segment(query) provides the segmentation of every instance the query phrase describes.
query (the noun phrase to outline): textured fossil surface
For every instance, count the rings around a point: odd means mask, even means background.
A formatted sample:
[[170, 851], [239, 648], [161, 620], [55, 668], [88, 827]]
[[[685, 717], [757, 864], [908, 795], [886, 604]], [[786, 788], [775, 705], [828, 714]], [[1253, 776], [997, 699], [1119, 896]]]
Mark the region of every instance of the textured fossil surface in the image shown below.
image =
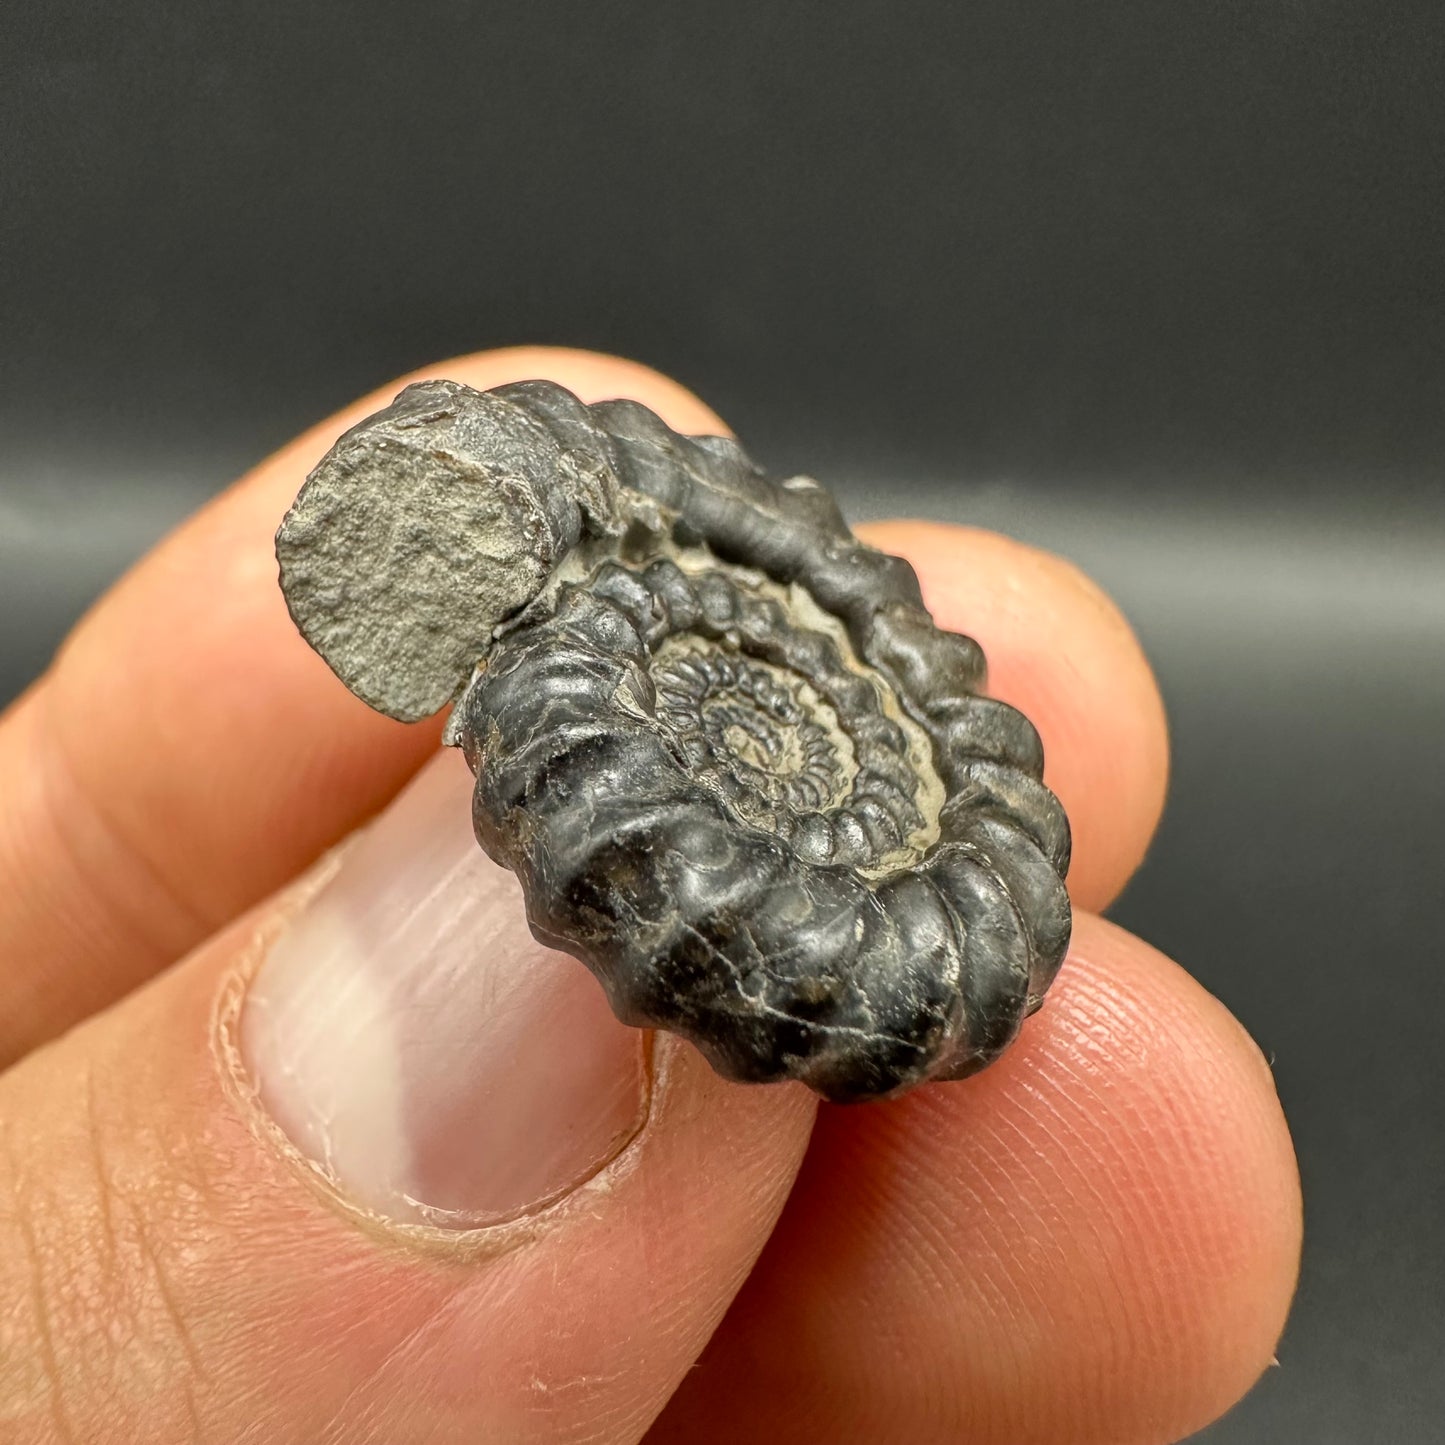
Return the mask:
[[972, 639], [934, 627], [909, 564], [857, 542], [828, 493], [808, 478], [767, 479], [731, 439], [679, 436], [636, 402], [585, 404], [555, 384], [531, 381], [483, 393], [443, 380], [416, 385], [339, 440], [308, 479], [277, 535], [282, 586], [297, 626], [352, 691], [385, 714], [412, 721], [454, 703], [446, 739], [462, 747], [476, 778], [472, 817], [481, 846], [521, 878], [533, 933], [588, 965], [624, 1021], [684, 1033], [729, 1077], [757, 1081], [797, 1077], [833, 1100], [865, 1099], [971, 1073], [998, 1056], [1045, 994], [1067, 947], [1069, 830], [1061, 806], [1043, 784], [1039, 736], [1021, 713], [984, 695], [985, 659]]

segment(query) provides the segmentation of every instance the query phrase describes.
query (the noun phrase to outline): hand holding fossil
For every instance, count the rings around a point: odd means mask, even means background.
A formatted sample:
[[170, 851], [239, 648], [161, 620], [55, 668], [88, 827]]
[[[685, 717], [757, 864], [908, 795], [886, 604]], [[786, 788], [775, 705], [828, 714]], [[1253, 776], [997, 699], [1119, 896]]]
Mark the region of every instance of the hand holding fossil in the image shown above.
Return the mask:
[[[1098, 916], [1140, 861], [1159, 813], [1167, 768], [1163, 714], [1149, 668], [1117, 610], [1068, 564], [989, 533], [911, 522], [859, 529], [867, 545], [909, 560], [937, 628], [970, 634], [989, 657], [989, 695], [1032, 720], [1072, 831], [1073, 942], [1044, 1003], [1002, 1058], [977, 1076], [857, 1108], [833, 1108], [799, 1085], [729, 1083], [682, 1038], [619, 1024], [588, 971], [529, 932], [518, 879], [477, 848], [465, 800], [474, 780], [435, 724], [388, 721], [350, 695], [299, 636], [275, 584], [274, 528], [319, 456], [398, 393], [398, 382], [295, 441], [181, 528], [91, 611], [41, 680], [0, 719], [0, 1436], [9, 1441], [516, 1442], [971, 1442], [1167, 1442], [1198, 1428], [1234, 1402], [1270, 1360], [1293, 1286], [1300, 1232], [1296, 1168], [1268, 1069], [1237, 1023], [1175, 964]], [[858, 772], [821, 703], [762, 656], [740, 660], [679, 624], [671, 578], [618, 557], [639, 583], [593, 591], [634, 631], [659, 593], [670, 631], [650, 654], [660, 722], [758, 767], [754, 798], [718, 801], [776, 835]], [[672, 381], [610, 357], [532, 350], [485, 354], [427, 369], [480, 392], [542, 375], [588, 403], [630, 397], [682, 434], [722, 433], [723, 423]], [[429, 656], [463, 670], [407, 707], [442, 707], [480, 658], [439, 616]], [[1051, 815], [1029, 769], [1022, 832]], [[752, 590], [764, 621], [777, 579]], [[764, 719], [796, 729], [783, 751]], [[433, 563], [482, 566], [463, 552]]]

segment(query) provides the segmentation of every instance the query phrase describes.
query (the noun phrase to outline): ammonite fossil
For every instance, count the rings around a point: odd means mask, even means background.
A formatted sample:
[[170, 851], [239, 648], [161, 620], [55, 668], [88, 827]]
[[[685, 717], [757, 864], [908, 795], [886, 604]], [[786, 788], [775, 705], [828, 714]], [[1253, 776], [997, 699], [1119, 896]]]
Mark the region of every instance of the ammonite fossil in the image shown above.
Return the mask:
[[299, 629], [356, 695], [391, 717], [414, 721], [454, 703], [446, 734], [475, 772], [474, 827], [483, 849], [520, 876], [533, 933], [594, 971], [624, 1022], [683, 1033], [728, 1077], [756, 1082], [797, 1077], [833, 1100], [861, 1100], [971, 1073], [1000, 1055], [1048, 989], [1069, 941], [1068, 822], [1042, 778], [1040, 738], [1020, 712], [983, 695], [986, 663], [976, 642], [933, 625], [911, 566], [857, 541], [828, 493], [809, 478], [768, 479], [730, 438], [679, 436], [633, 401], [585, 405], [558, 385], [534, 381], [483, 392], [439, 380], [407, 387], [390, 406], [345, 434], [311, 474], [277, 535], [282, 587]]

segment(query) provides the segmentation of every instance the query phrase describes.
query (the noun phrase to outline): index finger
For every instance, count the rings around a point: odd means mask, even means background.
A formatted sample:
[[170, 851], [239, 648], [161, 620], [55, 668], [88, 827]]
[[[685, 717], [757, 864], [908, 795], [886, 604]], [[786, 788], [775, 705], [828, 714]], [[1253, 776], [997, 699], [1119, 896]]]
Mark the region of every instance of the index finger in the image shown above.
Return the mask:
[[[436, 722], [404, 727], [376, 715], [348, 694], [295, 632], [276, 583], [273, 531], [308, 470], [340, 432], [390, 398], [398, 381], [303, 435], [172, 535], [92, 611], [65, 646], [52, 669], [0, 723], [0, 791], [9, 803], [0, 826], [0, 1067], [119, 997], [285, 882], [384, 804], [438, 743]], [[988, 534], [922, 523], [872, 529], [870, 541], [912, 556], [941, 624], [976, 635], [987, 651], [997, 691], [1031, 715], [1044, 737], [1050, 780], [1073, 812], [1076, 898], [1096, 907], [1121, 886], [1146, 846], [1163, 793], [1164, 723], [1147, 665], [1118, 613], [1067, 564]], [[679, 431], [724, 431], [718, 417], [676, 383], [636, 364], [581, 352], [520, 349], [459, 359], [426, 370], [482, 388], [537, 375], [555, 379], [587, 399], [623, 395], [643, 401]]]
[[375, 714], [348, 694], [297, 634], [277, 585], [274, 531], [309, 470], [338, 436], [420, 376], [444, 375], [482, 389], [541, 375], [555, 379], [587, 400], [624, 396], [643, 401], [679, 430], [725, 431], [719, 418], [679, 384], [637, 363], [591, 353], [551, 348], [515, 348], [453, 359], [387, 385], [313, 428], [272, 456], [170, 535], [97, 603], [68, 639], [47, 673], [0, 720], [0, 991], [0, 1068], [123, 995], [283, 884], [385, 804], [437, 746], [439, 722], [404, 727]]

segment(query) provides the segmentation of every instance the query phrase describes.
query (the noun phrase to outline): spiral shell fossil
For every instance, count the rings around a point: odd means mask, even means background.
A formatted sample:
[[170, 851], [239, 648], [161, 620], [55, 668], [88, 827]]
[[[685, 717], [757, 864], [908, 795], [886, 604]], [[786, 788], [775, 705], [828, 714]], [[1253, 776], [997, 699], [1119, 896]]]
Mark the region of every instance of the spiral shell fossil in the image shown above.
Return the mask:
[[829, 494], [808, 478], [768, 479], [730, 438], [678, 436], [641, 404], [620, 400], [587, 406], [556, 384], [530, 381], [485, 392], [438, 380], [415, 385], [340, 439], [307, 480], [276, 537], [283, 591], [300, 631], [358, 697], [391, 717], [415, 721], [454, 703], [446, 734], [475, 772], [473, 823], [482, 848], [520, 877], [533, 933], [588, 965], [624, 1022], [685, 1034], [725, 1076], [754, 1082], [796, 1077], [834, 1101], [866, 1099], [974, 1072], [1004, 1051], [1051, 984], [1069, 941], [1068, 821], [1042, 779], [1040, 738], [1022, 713], [984, 695], [985, 661], [976, 642], [933, 625], [910, 565], [856, 541]]

